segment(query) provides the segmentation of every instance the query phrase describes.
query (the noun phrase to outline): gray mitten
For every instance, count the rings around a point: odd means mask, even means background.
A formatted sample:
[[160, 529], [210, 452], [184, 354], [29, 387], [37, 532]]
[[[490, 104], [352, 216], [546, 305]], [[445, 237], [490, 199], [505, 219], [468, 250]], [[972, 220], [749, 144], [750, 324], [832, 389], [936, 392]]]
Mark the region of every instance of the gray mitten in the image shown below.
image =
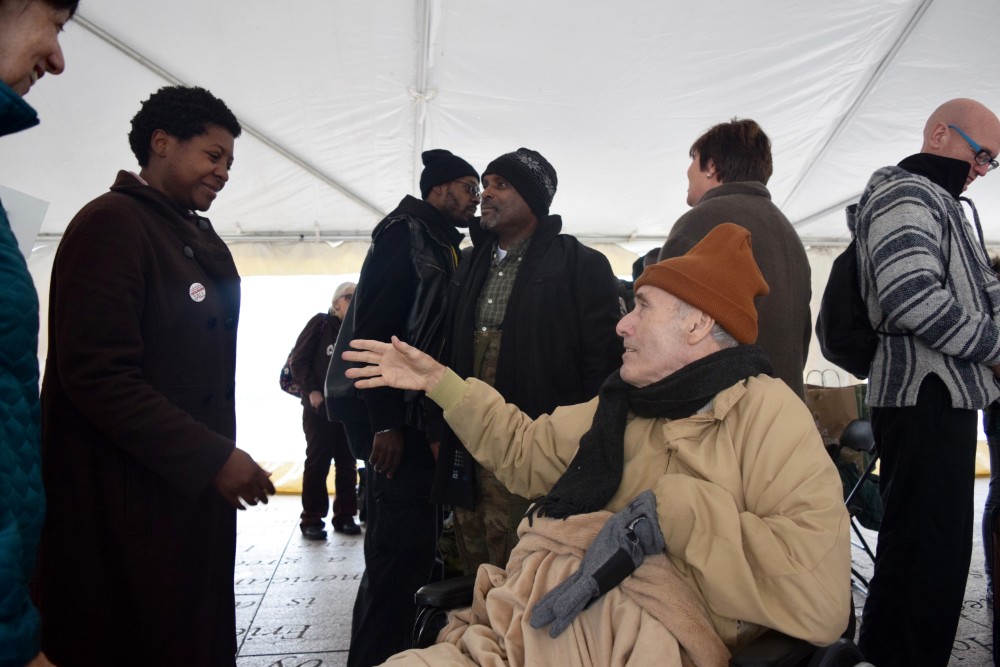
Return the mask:
[[661, 552], [665, 549], [664, 538], [658, 524], [655, 494], [648, 490], [636, 497], [622, 510], [611, 517], [588, 548], [577, 571], [563, 582], [543, 596], [533, 608], [530, 623], [533, 628], [539, 629], [551, 623], [550, 636], [555, 638], [565, 630], [576, 616], [594, 601], [623, 581], [641, 564], [645, 556]]

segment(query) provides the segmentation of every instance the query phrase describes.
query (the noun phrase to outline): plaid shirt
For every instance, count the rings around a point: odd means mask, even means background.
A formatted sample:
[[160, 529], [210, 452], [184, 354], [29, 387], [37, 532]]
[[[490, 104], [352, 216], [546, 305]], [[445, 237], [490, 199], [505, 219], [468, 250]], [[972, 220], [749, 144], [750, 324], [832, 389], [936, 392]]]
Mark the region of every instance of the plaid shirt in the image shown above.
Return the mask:
[[505, 257], [501, 261], [498, 251], [498, 246], [494, 245], [489, 272], [479, 297], [476, 321], [476, 332], [482, 332], [493, 330], [500, 330], [507, 308], [508, 301], [523, 258], [532, 239], [529, 237], [513, 245], [509, 248]]

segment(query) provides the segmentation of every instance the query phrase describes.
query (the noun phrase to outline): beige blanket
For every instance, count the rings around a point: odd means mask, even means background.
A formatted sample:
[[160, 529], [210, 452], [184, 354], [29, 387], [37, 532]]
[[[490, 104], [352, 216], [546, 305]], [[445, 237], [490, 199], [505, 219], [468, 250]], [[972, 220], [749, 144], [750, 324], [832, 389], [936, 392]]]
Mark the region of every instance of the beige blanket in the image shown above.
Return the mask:
[[452, 613], [435, 646], [421, 651], [409, 651], [391, 659], [391, 664], [450, 665], [594, 665], [727, 666], [730, 654], [713, 628], [701, 600], [682, 580], [664, 554], [647, 557], [634, 574], [579, 615], [565, 632], [555, 639], [549, 637], [547, 628], [536, 630], [529, 626], [530, 611], [539, 598], [578, 569], [581, 556], [612, 513], [604, 511], [561, 520], [535, 519], [532, 527], [524, 519], [519, 528], [520, 540], [505, 571], [489, 565], [479, 567], [472, 607]]

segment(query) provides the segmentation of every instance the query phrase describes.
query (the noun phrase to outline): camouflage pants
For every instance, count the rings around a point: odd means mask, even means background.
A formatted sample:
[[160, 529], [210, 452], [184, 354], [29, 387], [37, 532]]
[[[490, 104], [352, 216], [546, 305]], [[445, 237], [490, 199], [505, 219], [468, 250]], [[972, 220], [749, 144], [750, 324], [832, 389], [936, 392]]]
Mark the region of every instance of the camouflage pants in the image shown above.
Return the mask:
[[465, 574], [474, 574], [480, 564], [488, 563], [504, 568], [517, 541], [516, 528], [530, 504], [528, 500], [509, 492], [499, 480], [488, 470], [475, 463], [475, 510], [454, 507], [455, 535]]

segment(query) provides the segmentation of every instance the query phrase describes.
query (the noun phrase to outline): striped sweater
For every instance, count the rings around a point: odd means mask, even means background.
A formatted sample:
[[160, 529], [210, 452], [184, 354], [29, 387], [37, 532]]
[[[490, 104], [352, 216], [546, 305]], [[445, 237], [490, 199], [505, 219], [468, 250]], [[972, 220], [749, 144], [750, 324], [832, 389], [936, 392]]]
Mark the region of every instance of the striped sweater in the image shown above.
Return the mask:
[[[976, 229], [968, 221], [957, 197], [969, 168], [967, 162], [923, 154], [875, 171], [858, 203], [848, 208], [848, 224], [857, 241], [861, 288], [872, 323], [882, 323], [879, 343], [869, 377], [868, 404], [874, 407], [915, 406], [921, 382], [929, 374], [940, 376], [950, 391], [953, 408], [980, 409], [1000, 397], [1000, 384], [989, 367], [1000, 363], [1000, 283], [994, 275]], [[952, 183], [951, 192], [937, 183]]]

